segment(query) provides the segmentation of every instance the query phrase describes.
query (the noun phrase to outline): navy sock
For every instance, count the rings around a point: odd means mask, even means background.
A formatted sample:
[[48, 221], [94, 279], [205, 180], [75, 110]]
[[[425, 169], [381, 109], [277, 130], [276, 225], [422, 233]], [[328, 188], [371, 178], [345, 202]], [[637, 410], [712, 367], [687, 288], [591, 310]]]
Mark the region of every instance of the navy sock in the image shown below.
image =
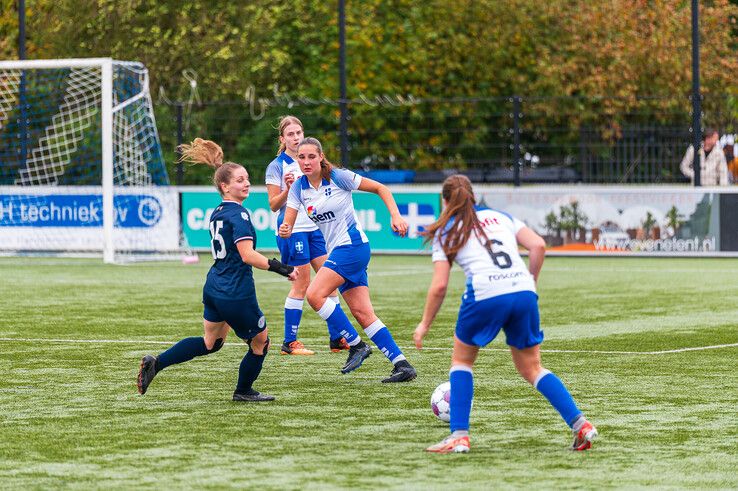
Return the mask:
[[261, 371], [266, 354], [260, 355], [256, 355], [250, 348], [240, 364], [238, 381], [235, 392], [238, 393], [249, 393], [252, 389], [253, 382], [257, 379]]
[[188, 337], [180, 341], [158, 356], [156, 366], [157, 372], [171, 365], [182, 363], [190, 360], [196, 357], [209, 354], [210, 352], [206, 347], [205, 342], [203, 337]]
[[539, 392], [545, 396], [552, 406], [556, 409], [567, 424], [571, 427], [576, 420], [582, 413], [577, 407], [571, 395], [559, 378], [549, 370], [543, 369], [534, 382], [534, 386]]
[[469, 430], [470, 414], [473, 396], [473, 374], [471, 368], [463, 365], [455, 365], [451, 367], [450, 376], [451, 391], [450, 396], [450, 429], [452, 432], [460, 430]]

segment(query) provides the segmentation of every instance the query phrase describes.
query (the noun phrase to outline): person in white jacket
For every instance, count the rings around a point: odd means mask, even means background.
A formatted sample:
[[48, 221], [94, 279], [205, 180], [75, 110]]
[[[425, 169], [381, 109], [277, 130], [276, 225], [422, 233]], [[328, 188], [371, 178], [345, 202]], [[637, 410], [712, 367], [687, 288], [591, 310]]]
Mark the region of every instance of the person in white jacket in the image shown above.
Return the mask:
[[[724, 186], [729, 185], [727, 164], [724, 154], [718, 146], [719, 134], [717, 130], [708, 128], [703, 132], [703, 141], [702, 146], [699, 151], [699, 156], [701, 165], [700, 180], [702, 186]], [[690, 179], [693, 184], [694, 181], [694, 170], [693, 166], [694, 154], [694, 148], [690, 144], [681, 163], [680, 168], [683, 174]]]

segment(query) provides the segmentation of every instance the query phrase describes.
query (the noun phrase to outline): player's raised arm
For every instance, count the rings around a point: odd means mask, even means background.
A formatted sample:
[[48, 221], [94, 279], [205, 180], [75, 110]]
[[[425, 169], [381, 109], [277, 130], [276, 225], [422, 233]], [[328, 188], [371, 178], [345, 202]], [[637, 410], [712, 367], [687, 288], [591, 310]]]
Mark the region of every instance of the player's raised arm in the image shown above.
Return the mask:
[[393, 231], [398, 233], [402, 238], [406, 235], [408, 228], [408, 224], [402, 217], [400, 213], [395, 200], [391, 192], [388, 187], [378, 182], [368, 178], [362, 178], [358, 188], [359, 190], [376, 194], [381, 198], [388, 210], [391, 216], [391, 227]]
[[236, 245], [240, 256], [243, 262], [260, 269], [272, 271], [286, 277], [292, 282], [298, 277], [299, 271], [292, 266], [286, 265], [275, 259], [268, 259], [253, 248], [253, 240], [240, 240]]

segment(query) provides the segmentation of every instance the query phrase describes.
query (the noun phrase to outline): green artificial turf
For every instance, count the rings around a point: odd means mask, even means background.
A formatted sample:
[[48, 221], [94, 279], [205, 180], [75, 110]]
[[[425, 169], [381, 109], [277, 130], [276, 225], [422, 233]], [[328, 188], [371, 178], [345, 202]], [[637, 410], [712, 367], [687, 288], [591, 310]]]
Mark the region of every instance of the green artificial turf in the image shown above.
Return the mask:
[[738, 488], [738, 346], [702, 347], [738, 344], [738, 259], [548, 258], [539, 282], [540, 307], [545, 336], [543, 365], [559, 375], [601, 435], [590, 452], [569, 452], [570, 431], [541, 395], [516, 375], [502, 338], [481, 353], [475, 369], [475, 400], [471, 417], [472, 451], [466, 455], [429, 455], [422, 449], [446, 436], [448, 429], [430, 412], [429, 397], [435, 387], [448, 378], [453, 327], [464, 283], [463, 274], [455, 271], [446, 301], [421, 353], [411, 347], [411, 334], [419, 319], [432, 271], [428, 257], [373, 257], [369, 270], [374, 307], [418, 371], [418, 379], [408, 384], [380, 384], [392, 367], [377, 349], [356, 373], [339, 374], [346, 355], [329, 353], [326, 326], [306, 304], [299, 338], [318, 353], [311, 357], [280, 357], [283, 303], [289, 284], [274, 274], [256, 271], [257, 291], [274, 343], [256, 387], [278, 397], [274, 403], [238, 404], [230, 400], [245, 347], [232, 333], [221, 352], [161, 371], [144, 397], [137, 394], [135, 384], [139, 360], [145, 353], [158, 353], [183, 337], [201, 335], [201, 287], [210, 261], [205, 256], [199, 266], [163, 263], [110, 266], [95, 260], [0, 258], [0, 488], [160, 488], [359, 489], [632, 488], [651, 486], [679, 488]]

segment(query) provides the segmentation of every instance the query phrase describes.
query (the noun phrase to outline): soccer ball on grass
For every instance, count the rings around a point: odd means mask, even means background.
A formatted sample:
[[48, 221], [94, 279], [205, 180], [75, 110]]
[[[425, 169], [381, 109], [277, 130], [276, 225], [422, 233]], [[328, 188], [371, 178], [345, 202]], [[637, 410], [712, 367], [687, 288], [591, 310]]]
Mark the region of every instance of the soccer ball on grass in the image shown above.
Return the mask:
[[449, 423], [450, 421], [450, 382], [447, 381], [439, 385], [434, 391], [431, 396], [430, 402], [433, 413], [442, 421]]

